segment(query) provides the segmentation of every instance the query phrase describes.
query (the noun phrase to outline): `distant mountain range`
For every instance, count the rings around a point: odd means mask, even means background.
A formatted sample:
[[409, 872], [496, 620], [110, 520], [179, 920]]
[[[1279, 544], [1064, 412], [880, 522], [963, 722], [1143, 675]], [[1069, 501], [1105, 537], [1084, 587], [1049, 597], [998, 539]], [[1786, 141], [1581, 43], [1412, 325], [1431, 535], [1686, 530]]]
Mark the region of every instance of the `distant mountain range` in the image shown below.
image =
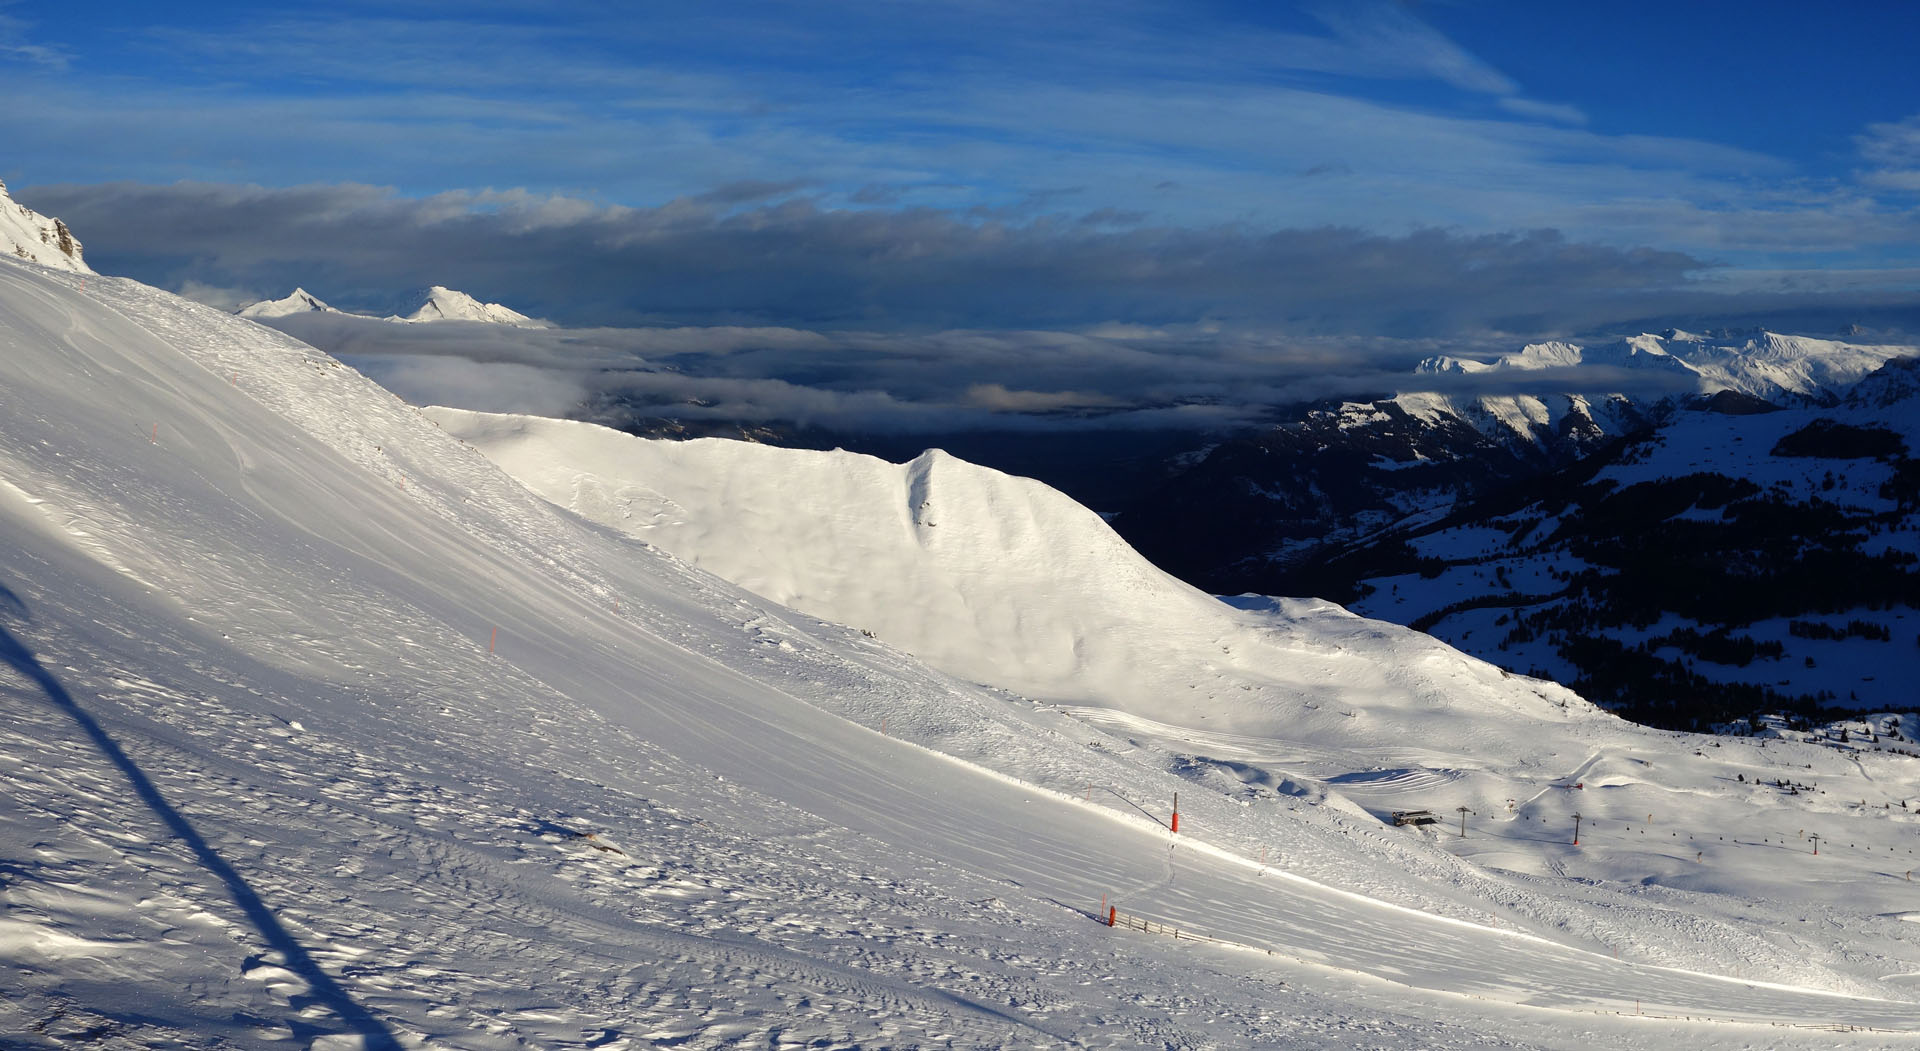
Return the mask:
[[[1184, 461], [1168, 479], [1117, 515], [1114, 526], [1148, 557], [1204, 587], [1222, 592], [1341, 593], [1317, 568], [1328, 556], [1408, 518], [1435, 521], [1480, 498], [1604, 454], [1630, 436], [1652, 431], [1683, 407], [1712, 396], [1721, 410], [1836, 403], [1847, 388], [1886, 362], [1920, 352], [1913, 346], [1861, 344], [1756, 331], [1697, 334], [1674, 330], [1587, 347], [1564, 343], [1537, 343], [1488, 363], [1440, 356], [1423, 362], [1399, 394], [1305, 406], [1291, 422], [1219, 442]], [[1556, 384], [1584, 384], [1609, 380], [1611, 390], [1555, 390]]]
[[1920, 667], [1920, 546], [1915, 513], [1920, 504], [1920, 363], [1914, 349], [1755, 333], [1708, 336], [1668, 333], [1589, 350], [1562, 344], [1536, 345], [1494, 363], [1431, 361], [1421, 371], [1433, 377], [1611, 361], [1692, 378], [1687, 395], [1507, 395], [1467, 398], [1419, 393], [1314, 408], [1293, 424], [1216, 446], [1114, 524], [1149, 556], [1216, 591], [1321, 595], [1373, 616], [1411, 625], [1510, 669], [1551, 677], [1644, 723], [1701, 730], [1771, 708], [1815, 716], [1828, 709], [1885, 710], [1909, 704], [1905, 686]]
[[1886, 710], [1910, 704], [1910, 683], [1920, 664], [1920, 483], [1920, 360], [1891, 361], [1834, 404], [1754, 412], [1750, 403], [1700, 399], [1601, 456], [1481, 499], [1435, 521], [1406, 520], [1332, 556], [1321, 568], [1323, 579], [1351, 580], [1345, 599], [1358, 611], [1410, 624], [1507, 667], [1545, 674], [1642, 722], [1703, 730], [1769, 708], [1818, 715], [1821, 709]]
[[[485, 303], [464, 292], [435, 285], [418, 294], [419, 305], [406, 315], [389, 315], [384, 319], [393, 322], [416, 323], [451, 321], [487, 323], [529, 328], [545, 328], [549, 325], [497, 303]], [[256, 319], [271, 319], [309, 313], [350, 313], [333, 307], [302, 288], [298, 288], [282, 299], [257, 301], [235, 311], [241, 316]]]

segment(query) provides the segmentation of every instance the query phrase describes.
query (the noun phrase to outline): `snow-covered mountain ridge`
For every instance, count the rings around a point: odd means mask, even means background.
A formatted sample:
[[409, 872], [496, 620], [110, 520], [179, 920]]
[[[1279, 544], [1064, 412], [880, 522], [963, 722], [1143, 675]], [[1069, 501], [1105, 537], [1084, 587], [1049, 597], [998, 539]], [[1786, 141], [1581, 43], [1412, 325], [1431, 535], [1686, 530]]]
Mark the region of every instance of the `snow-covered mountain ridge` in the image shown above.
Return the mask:
[[[1790, 406], [1832, 404], [1881, 364], [1920, 354], [1920, 348], [1902, 344], [1863, 344], [1759, 331], [1707, 335], [1672, 330], [1586, 346], [1563, 342], [1539, 342], [1487, 361], [1449, 356], [1426, 358], [1393, 396], [1309, 406], [1294, 419], [1262, 433], [1220, 442], [1115, 521], [1124, 536], [1160, 564], [1219, 590], [1341, 589], [1311, 573], [1330, 554], [1412, 514], [1436, 519], [1493, 490], [1520, 483], [1606, 452], [1628, 437], [1656, 428], [1680, 406], [1707, 396]], [[1567, 385], [1565, 391], [1540, 390], [1550, 383]]]
[[[1920, 953], [1905, 939], [1901, 796], [1916, 786], [1896, 757], [1731, 740], [1718, 749], [1550, 703], [1562, 691], [1499, 673], [1421, 637], [1316, 603], [1255, 602], [1228, 620], [1255, 655], [1174, 653], [1208, 722], [1299, 721], [1298, 736], [1214, 731], [1088, 705], [1038, 704], [935, 671], [880, 639], [785, 608], [544, 500], [340, 362], [276, 332], [135, 283], [6, 264], [0, 280], [0, 772], [0, 887], [1, 1033], [25, 1046], [425, 1047], [863, 1046], [1006, 1047], [1328, 1046], [1354, 1036], [1383, 1047], [1830, 1047], [1820, 1023], [1910, 1030]], [[1029, 550], [1047, 550], [1065, 506], [1028, 487], [935, 459], [921, 465], [943, 528], [1032, 520]], [[1405, 805], [1475, 810], [1469, 839], [1388, 827], [1375, 816]], [[1253, 948], [1249, 952], [1097, 924], [1102, 893], [1124, 910]], [[680, 508], [779, 519], [782, 509], [711, 492], [721, 476], [688, 471]], [[1793, 769], [1827, 790], [1793, 798], [1753, 784], [1756, 771]], [[875, 492], [905, 508], [912, 471], [869, 469]], [[1235, 698], [1271, 660], [1296, 661], [1256, 699]], [[1817, 822], [1831, 837], [1813, 869], [1794, 830]], [[1029, 587], [1098, 597], [1099, 584], [1039, 577]], [[823, 535], [788, 555], [849, 565]], [[731, 476], [748, 497], [768, 472], [744, 459]], [[1505, 709], [1546, 715], [1516, 729], [1478, 716]], [[1177, 791], [1183, 820], [1177, 840], [1159, 823]], [[1391, 724], [1424, 706], [1423, 740]], [[1577, 850], [1565, 837], [1575, 807], [1588, 822]], [[955, 586], [1004, 588], [1019, 577], [991, 574]], [[1855, 1033], [1860, 1047], [1911, 1040]]]
[[[1635, 372], [1657, 378], [1653, 394], [1621, 394], [1639, 402], [1656, 402], [1666, 396], [1710, 395], [1726, 389], [1777, 403], [1797, 398], [1828, 402], [1889, 360], [1920, 354], [1920, 348], [1907, 345], [1868, 345], [1761, 331], [1711, 337], [1673, 329], [1658, 335], [1644, 333], [1616, 341], [1588, 346], [1559, 342], [1532, 344], [1488, 362], [1444, 356], [1425, 359], [1415, 370], [1420, 376], [1481, 375], [1554, 369], [1607, 368], [1617, 382], [1630, 383]], [[1521, 418], [1540, 419], [1538, 412], [1520, 414]], [[1497, 418], [1512, 419], [1514, 414], [1494, 412]]]
[[[432, 286], [424, 291], [419, 306], [407, 315], [388, 315], [385, 320], [399, 323], [466, 322], [502, 325], [525, 328], [547, 328], [549, 323], [534, 319], [497, 303], [484, 303], [465, 293], [442, 286]], [[333, 307], [302, 288], [298, 288], [282, 299], [258, 301], [234, 311], [240, 316], [255, 319], [276, 319], [311, 313], [326, 313], [357, 316]]]
[[[875, 634], [950, 673], [1046, 701], [1109, 708], [1154, 721], [1269, 736], [1327, 734], [1384, 747], [1407, 732], [1427, 737], [1435, 748], [1469, 724], [1477, 747], [1520, 724], [1592, 718], [1590, 707], [1570, 694], [1511, 678], [1386, 625], [1358, 623], [1334, 606], [1289, 603], [1287, 617], [1238, 610], [1159, 571], [1125, 544], [1098, 516], [1043, 484], [970, 464], [935, 450], [901, 466], [856, 453], [791, 450], [723, 439], [645, 440], [591, 424], [435, 408], [425, 411], [450, 433], [473, 444], [537, 492], [597, 522], [622, 529], [779, 603]], [[1315, 639], [1323, 631], [1334, 637], [1371, 633], [1397, 659], [1365, 670]], [[1537, 737], [1531, 729], [1494, 746], [1515, 758], [1527, 755]], [[1477, 682], [1477, 689], [1442, 688], [1425, 669], [1451, 663], [1446, 679]], [[1203, 692], [1195, 687], [1196, 658], [1222, 681]], [[1381, 722], [1359, 723], [1336, 710], [1368, 707]]]

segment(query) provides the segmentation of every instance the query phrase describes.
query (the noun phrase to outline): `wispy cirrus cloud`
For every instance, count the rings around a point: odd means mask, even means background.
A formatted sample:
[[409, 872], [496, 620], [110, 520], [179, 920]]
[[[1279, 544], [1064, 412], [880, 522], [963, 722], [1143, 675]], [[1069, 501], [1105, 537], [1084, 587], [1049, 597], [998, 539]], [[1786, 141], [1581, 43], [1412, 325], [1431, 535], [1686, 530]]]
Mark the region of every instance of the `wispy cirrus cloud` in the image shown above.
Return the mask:
[[[1848, 230], [1848, 216], [1831, 213], [1828, 188], [1804, 186], [1790, 160], [1701, 138], [1594, 130], [1576, 104], [1533, 98], [1517, 80], [1437, 29], [1415, 8], [1387, 0], [1275, 6], [1208, 17], [1156, 0], [1027, 5], [974, 0], [885, 6], [821, 2], [800, 19], [784, 4], [680, 5], [640, 21], [593, 5], [394, 5], [333, 9], [247, 8], [215, 22], [127, 26], [110, 75], [0, 78], [0, 87], [36, 101], [0, 112], [0, 134], [31, 149], [7, 158], [13, 181], [214, 178], [284, 186], [312, 182], [379, 183], [421, 198], [451, 187], [505, 187], [650, 208], [731, 185], [787, 185], [828, 207], [974, 209], [1012, 219], [1065, 211], [1157, 226], [1243, 225], [1266, 230], [1335, 225], [1396, 234], [1427, 226], [1480, 234], [1553, 227], [1575, 240], [1726, 254], [1717, 261], [1744, 264], [1736, 239], [1686, 239], [1658, 222], [1628, 223], [1640, 201], [1687, 205], [1753, 226], [1777, 214]], [[1880, 267], [1893, 260], [1885, 244], [1837, 262]], [[1862, 185], [1888, 189], [1902, 177], [1890, 167]]]
[[0, 61], [10, 61], [54, 71], [64, 71], [70, 66], [72, 54], [60, 47], [34, 42], [31, 38], [32, 22], [0, 12]]
[[1899, 121], [1870, 124], [1856, 140], [1861, 157], [1870, 166], [1861, 174], [1862, 181], [1875, 186], [1906, 192], [1920, 192], [1920, 114]]

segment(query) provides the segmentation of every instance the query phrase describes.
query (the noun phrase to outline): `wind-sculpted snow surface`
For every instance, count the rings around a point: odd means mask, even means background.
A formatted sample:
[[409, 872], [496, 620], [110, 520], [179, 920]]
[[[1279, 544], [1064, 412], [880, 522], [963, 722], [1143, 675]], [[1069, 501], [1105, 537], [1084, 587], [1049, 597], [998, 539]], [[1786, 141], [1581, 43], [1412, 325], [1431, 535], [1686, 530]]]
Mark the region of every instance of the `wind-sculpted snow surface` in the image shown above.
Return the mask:
[[[557, 510], [353, 371], [285, 336], [131, 282], [0, 266], [0, 464], [0, 853], [5, 866], [0, 1035], [24, 1047], [1165, 1047], [1828, 1046], [1832, 1035], [1770, 1024], [1833, 1022], [1911, 1029], [1913, 1005], [1879, 975], [1920, 969], [1884, 923], [1822, 904], [1715, 906], [1702, 894], [1614, 891], [1492, 875], [1291, 782], [1262, 780], [1263, 763], [1168, 748], [1189, 731], [1109, 706], [1102, 725], [938, 674], [880, 640], [779, 607], [651, 547]], [[1517, 703], [1446, 650], [1307, 604], [1280, 643], [1370, 689], [1364, 666], [1393, 646], [1434, 686], [1456, 677], [1462, 725]], [[1252, 947], [1238, 951], [1150, 938], [1095, 923], [1103, 892], [1130, 911]], [[1115, 795], [1157, 811], [1183, 791], [1179, 840]], [[1278, 739], [1223, 730], [1205, 748], [1248, 755]], [[934, 463], [921, 502], [992, 495], [954, 487]], [[1605, 722], [1537, 700], [1567, 735]], [[1722, 1021], [1635, 1020], [1642, 1011]]]

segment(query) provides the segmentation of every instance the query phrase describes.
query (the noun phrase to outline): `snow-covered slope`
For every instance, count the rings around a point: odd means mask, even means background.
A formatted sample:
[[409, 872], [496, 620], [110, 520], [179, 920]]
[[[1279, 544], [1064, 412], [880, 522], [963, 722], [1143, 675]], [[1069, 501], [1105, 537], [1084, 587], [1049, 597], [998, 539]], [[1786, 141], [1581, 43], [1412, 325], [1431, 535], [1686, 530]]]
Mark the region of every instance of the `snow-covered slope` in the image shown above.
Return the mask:
[[[1362, 623], [1327, 603], [1291, 602], [1266, 613], [1233, 608], [1151, 566], [1094, 514], [1044, 484], [982, 468], [934, 450], [902, 466], [853, 453], [791, 450], [717, 438], [682, 442], [639, 439], [593, 424], [432, 408], [427, 414], [542, 494], [596, 521], [626, 530], [785, 606], [874, 633], [950, 673], [1049, 701], [1113, 708], [1161, 722], [1301, 740], [1317, 732], [1387, 746], [1411, 733], [1434, 747], [1529, 756], [1543, 738], [1518, 724], [1597, 719], [1578, 698], [1519, 680], [1390, 625]], [[1374, 666], [1345, 657], [1334, 639], [1368, 635], [1394, 662]], [[1358, 707], [1371, 714], [1361, 723], [1337, 713]]]
[[235, 311], [240, 316], [250, 318], [277, 318], [297, 314], [313, 312], [340, 312], [302, 288], [297, 288], [291, 293], [282, 299], [257, 301]]
[[395, 320], [417, 322], [465, 321], [535, 328], [546, 327], [546, 323], [534, 319], [497, 303], [484, 303], [463, 292], [437, 285], [429, 288], [421, 305], [411, 313]]
[[[1399, 751], [1329, 756], [1281, 737], [1185, 730], [1109, 707], [1078, 718], [941, 675], [880, 641], [769, 603], [667, 554], [553, 507], [350, 369], [276, 332], [140, 285], [3, 265], [0, 276], [0, 772], [0, 855], [5, 862], [0, 1029], [16, 1045], [302, 1047], [1318, 1047], [1360, 1039], [1383, 1047], [1829, 1046], [1815, 1022], [1912, 1029], [1913, 1005], [1898, 975], [1920, 971], [1896, 914], [1892, 816], [1824, 815], [1860, 845], [1824, 844], [1817, 880], [1781, 863], [1799, 850], [1705, 840], [1707, 820], [1741, 838], [1805, 811], [1721, 783], [1727, 772], [1801, 757], [1792, 744], [1736, 746], [1695, 762], [1686, 742], [1571, 713], [1537, 725], [1566, 744], [1529, 772], [1505, 755], [1455, 777], [1403, 733]], [[1538, 688], [1342, 613], [1271, 613], [1277, 646], [1354, 684], [1409, 676], [1387, 704], [1425, 696], [1467, 725]], [[1539, 782], [1516, 807], [1476, 806], [1475, 839], [1551, 866], [1627, 866], [1653, 879], [1627, 889], [1484, 869], [1455, 856], [1453, 840], [1383, 827], [1316, 783], [1276, 774], [1295, 762], [1351, 771], [1337, 784], [1373, 812], [1403, 798], [1439, 807], [1494, 783]], [[1911, 787], [1889, 758], [1803, 772], [1873, 797]], [[1242, 950], [1096, 924], [1102, 893], [1123, 910], [1238, 943]], [[1622, 817], [1653, 800], [1674, 843], [1635, 834]], [[1560, 835], [1572, 806], [1603, 816], [1577, 852]], [[1679, 888], [1691, 879], [1747, 888], [1739, 896]], [[1181, 791], [1179, 838], [1157, 821]]]
[[81, 245], [62, 220], [43, 216], [14, 201], [6, 192], [4, 183], [0, 183], [0, 252], [57, 269], [84, 274], [94, 273], [84, 262]]
[[[931, 453], [902, 466], [844, 453], [815, 453], [712, 440], [678, 443], [642, 440], [585, 424], [434, 409], [427, 412], [551, 499], [810, 612], [867, 629], [963, 677], [1069, 703], [1082, 719], [1126, 732], [1132, 745], [1158, 741], [1177, 756], [1172, 765], [1200, 784], [1289, 787], [1335, 806], [1350, 798], [1375, 814], [1415, 805], [1467, 806], [1506, 828], [1467, 850], [1501, 867], [1733, 890], [1757, 886], [1751, 869], [1732, 881], [1725, 870], [1673, 865], [1723, 846], [1779, 800], [1708, 787], [1757, 779], [1746, 757], [1722, 756], [1682, 739], [1594, 716], [1578, 701], [1529, 680], [1505, 677], [1396, 627], [1354, 618], [1329, 604], [1249, 599], [1228, 610], [1159, 573], [1113, 539], [1100, 520], [1045, 487]], [[1637, 810], [1659, 811], [1673, 845], [1627, 863], [1565, 856], [1526, 825], [1567, 819], [1576, 805], [1605, 828]], [[1556, 793], [1585, 778], [1634, 791], [1576, 800]], [[1911, 785], [1904, 757], [1870, 755], [1878, 776]], [[1826, 777], [1856, 760], [1807, 749]], [[1838, 821], [1831, 808], [1796, 795], [1787, 810], [1816, 805], [1824, 822]], [[1791, 897], [1805, 892], [1784, 884], [1769, 889]]]

